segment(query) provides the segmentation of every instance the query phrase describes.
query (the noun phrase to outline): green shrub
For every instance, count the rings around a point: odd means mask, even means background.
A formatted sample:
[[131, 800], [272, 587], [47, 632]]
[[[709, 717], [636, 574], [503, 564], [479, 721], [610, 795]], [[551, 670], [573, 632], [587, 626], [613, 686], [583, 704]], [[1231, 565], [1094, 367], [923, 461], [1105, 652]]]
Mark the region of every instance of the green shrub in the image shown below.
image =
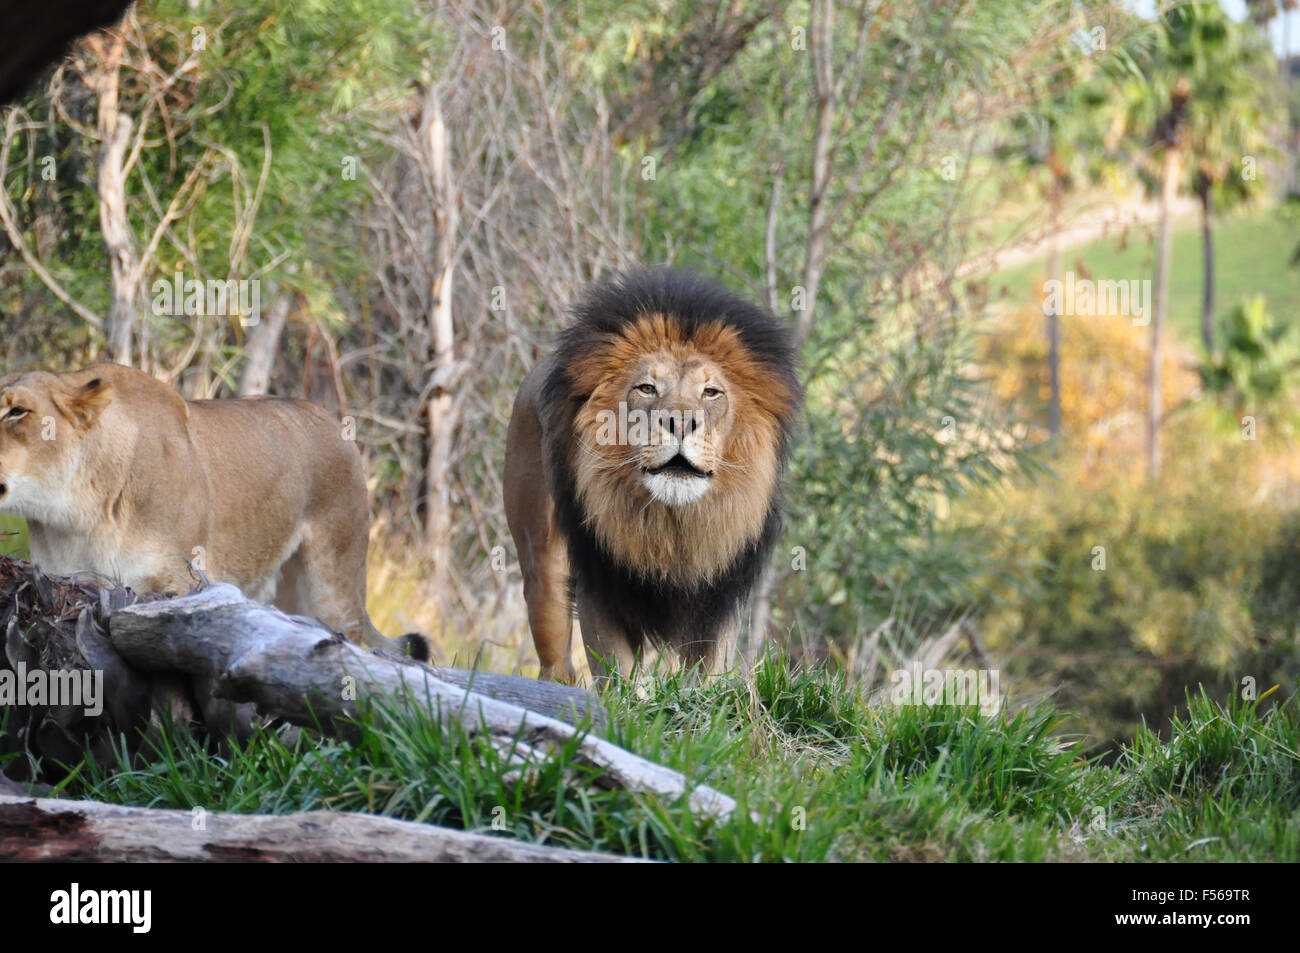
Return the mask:
[[[1137, 730], [1141, 719], [1161, 727], [1182, 703], [1185, 688], [1202, 683], [1218, 694], [1234, 694], [1247, 676], [1255, 679], [1261, 690], [1277, 682], [1291, 683], [1300, 667], [1300, 514], [1286, 505], [1261, 501], [1242, 451], [1209, 451], [1171, 467], [1157, 493], [1141, 480], [1119, 477], [1085, 488], [1066, 477], [1052, 489], [1015, 491], [981, 516], [988, 544], [1028, 582], [1016, 588], [991, 578], [985, 594], [986, 609], [981, 624], [991, 651], [1005, 663], [1018, 690], [1058, 691], [1061, 704], [1079, 713], [1080, 726], [1096, 744], [1106, 745]], [[1187, 433], [1174, 428], [1170, 442]]]

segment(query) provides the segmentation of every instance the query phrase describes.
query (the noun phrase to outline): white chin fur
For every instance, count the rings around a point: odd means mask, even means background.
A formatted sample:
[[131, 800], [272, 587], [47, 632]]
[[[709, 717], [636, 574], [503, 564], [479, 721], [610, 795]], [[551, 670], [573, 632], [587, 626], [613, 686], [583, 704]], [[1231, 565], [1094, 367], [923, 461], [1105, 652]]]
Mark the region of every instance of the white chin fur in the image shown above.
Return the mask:
[[658, 474], [643, 474], [644, 484], [654, 499], [668, 506], [683, 506], [696, 503], [705, 495], [709, 488], [709, 479], [700, 477], [662, 473]]
[[55, 522], [63, 509], [57, 494], [51, 494], [40, 484], [29, 482], [19, 475], [5, 480], [7, 489], [5, 496], [0, 496], [0, 513], [8, 514], [49, 523]]

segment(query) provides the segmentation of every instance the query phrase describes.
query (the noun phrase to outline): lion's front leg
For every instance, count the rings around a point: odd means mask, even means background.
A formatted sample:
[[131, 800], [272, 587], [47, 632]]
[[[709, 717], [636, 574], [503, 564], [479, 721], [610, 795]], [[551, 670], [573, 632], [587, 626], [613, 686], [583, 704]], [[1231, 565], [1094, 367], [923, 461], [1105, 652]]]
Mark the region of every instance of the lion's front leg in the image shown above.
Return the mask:
[[577, 677], [571, 658], [573, 608], [569, 585], [569, 563], [563, 540], [555, 527], [552, 507], [539, 531], [528, 536], [521, 532], [528, 544], [520, 546], [520, 559], [529, 623], [541, 667], [540, 678], [572, 685], [576, 683]]
[[701, 667], [703, 675], [716, 676], [728, 673], [736, 667], [739, 653], [739, 635], [741, 627], [741, 615], [738, 611], [733, 618], [719, 629], [715, 639], [711, 641]]
[[624, 678], [631, 678], [638, 666], [639, 659], [635, 648], [625, 632], [602, 611], [596, 601], [580, 589], [577, 593], [577, 605], [579, 626], [590, 669], [594, 678], [603, 679], [616, 672]]

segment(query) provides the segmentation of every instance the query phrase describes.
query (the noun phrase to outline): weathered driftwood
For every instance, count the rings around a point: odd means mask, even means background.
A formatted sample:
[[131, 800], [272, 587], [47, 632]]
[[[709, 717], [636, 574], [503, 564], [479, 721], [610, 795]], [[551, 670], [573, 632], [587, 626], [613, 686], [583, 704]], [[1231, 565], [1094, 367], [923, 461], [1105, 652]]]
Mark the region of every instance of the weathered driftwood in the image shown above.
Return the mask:
[[320, 811], [274, 816], [139, 808], [84, 801], [22, 797], [0, 794], [0, 862], [45, 861], [108, 862], [139, 861], [335, 862], [352, 861], [443, 862], [627, 862], [629, 858], [544, 846], [366, 814]]
[[[29, 562], [0, 556], [0, 703], [20, 672], [56, 672], [101, 677], [101, 711], [93, 712], [76, 700], [26, 698], [24, 704], [0, 706], [0, 761], [10, 754], [6, 769], [16, 778], [57, 782], [66, 776], [64, 765], [76, 765], [88, 752], [102, 768], [118, 765], [116, 746], [125, 740], [128, 754], [152, 752], [161, 740], [164, 719], [194, 727], [219, 743], [230, 737], [246, 739], [256, 726], [253, 705], [237, 705], [213, 695], [213, 678], [174, 671], [139, 671], [128, 665], [111, 645], [108, 617], [126, 605], [169, 598], [169, 594], [136, 593], [85, 575], [74, 577], [46, 575]], [[604, 708], [592, 693], [522, 677], [437, 668], [437, 677], [464, 686], [472, 682], [474, 690], [567, 720], [589, 720], [593, 731], [601, 734], [608, 722]]]
[[595, 695], [583, 689], [521, 676], [433, 666], [428, 666], [436, 677], [465, 689], [574, 724], [587, 724], [594, 733], [601, 734], [608, 726], [608, 717], [603, 706]]
[[112, 646], [132, 668], [145, 671], [179, 671], [210, 679], [215, 695], [235, 702], [252, 702], [261, 711], [303, 725], [347, 734], [359, 701], [383, 702], [397, 700], [425, 706], [444, 720], [457, 720], [467, 731], [484, 734], [494, 743], [517, 753], [576, 743], [576, 760], [601, 769], [602, 784], [671, 799], [686, 795], [693, 811], [721, 817], [729, 816], [736, 806], [731, 798], [703, 785], [691, 787], [680, 773], [642, 758], [591, 734], [580, 737], [573, 725], [478, 691], [485, 683], [478, 674], [471, 693], [418, 663], [368, 651], [349, 642], [308, 619], [290, 616], [246, 599], [234, 586], [218, 585], [182, 598], [123, 607], [110, 616]]

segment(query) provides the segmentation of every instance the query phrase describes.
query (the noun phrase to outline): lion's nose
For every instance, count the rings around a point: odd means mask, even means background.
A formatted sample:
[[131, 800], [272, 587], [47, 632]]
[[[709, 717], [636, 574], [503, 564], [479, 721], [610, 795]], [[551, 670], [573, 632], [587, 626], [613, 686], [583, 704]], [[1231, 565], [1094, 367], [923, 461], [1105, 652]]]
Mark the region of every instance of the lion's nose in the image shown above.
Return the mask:
[[667, 429], [670, 435], [675, 437], [679, 440], [683, 440], [686, 436], [699, 428], [700, 424], [696, 414], [689, 411], [682, 410], [673, 412], [669, 416]]
[[660, 418], [660, 424], [661, 430], [670, 441], [679, 441], [684, 434], [681, 424], [680, 415], [676, 412], [669, 412]]

